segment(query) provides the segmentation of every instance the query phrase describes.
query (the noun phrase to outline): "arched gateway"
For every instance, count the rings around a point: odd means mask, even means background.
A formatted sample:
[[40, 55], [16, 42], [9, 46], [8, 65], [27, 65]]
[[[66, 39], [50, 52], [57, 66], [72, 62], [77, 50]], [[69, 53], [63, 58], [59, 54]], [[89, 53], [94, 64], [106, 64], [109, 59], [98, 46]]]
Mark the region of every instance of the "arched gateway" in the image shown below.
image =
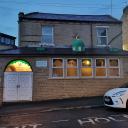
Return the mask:
[[10, 62], [9, 62], [5, 69], [4, 76], [4, 83], [3, 98], [3, 102], [12, 102], [27, 101], [31, 101], [32, 99], [32, 88], [33, 74], [32, 69], [30, 65], [27, 61], [23, 60], [14, 60]]

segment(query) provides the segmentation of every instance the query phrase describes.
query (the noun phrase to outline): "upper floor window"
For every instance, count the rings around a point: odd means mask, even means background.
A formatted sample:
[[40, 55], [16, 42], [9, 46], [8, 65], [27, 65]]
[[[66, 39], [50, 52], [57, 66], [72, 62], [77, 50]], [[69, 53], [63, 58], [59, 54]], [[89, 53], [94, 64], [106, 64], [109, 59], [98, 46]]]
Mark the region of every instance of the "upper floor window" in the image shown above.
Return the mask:
[[98, 26], [97, 28], [96, 26], [97, 38], [97, 46], [104, 46], [108, 45], [108, 38], [107, 31], [108, 27], [106, 27]]
[[42, 26], [42, 43], [48, 45], [53, 45], [53, 26]]
[[5, 38], [3, 37], [1, 37], [1, 43], [4, 43], [5, 42]]
[[10, 41], [11, 43], [9, 44], [14, 45], [15, 44], [15, 40], [11, 39]]
[[5, 38], [5, 44], [10, 44], [10, 40], [11, 41], [9, 38]]

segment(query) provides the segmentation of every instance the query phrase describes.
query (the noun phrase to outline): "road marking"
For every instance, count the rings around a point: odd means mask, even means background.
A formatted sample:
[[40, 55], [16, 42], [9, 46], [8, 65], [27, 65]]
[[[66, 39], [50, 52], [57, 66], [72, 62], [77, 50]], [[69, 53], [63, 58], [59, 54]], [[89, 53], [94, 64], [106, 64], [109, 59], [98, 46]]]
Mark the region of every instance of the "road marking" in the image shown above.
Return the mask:
[[89, 125], [90, 124], [91, 125], [95, 125], [101, 123], [108, 123], [113, 121], [114, 122], [122, 122], [126, 121], [124, 122], [128, 121], [125, 119], [128, 119], [128, 115], [124, 114], [119, 114], [121, 115], [112, 115], [105, 117], [107, 116], [103, 117], [88, 117], [80, 119], [77, 120], [80, 126], [84, 126], [88, 124]]
[[38, 128], [40, 126], [43, 128], [44, 128], [46, 127], [42, 125], [44, 124], [24, 124], [26, 125], [16, 126], [3, 126], [5, 127], [1, 126], [3, 127], [0, 126], [0, 128], [11, 128], [9, 127], [18, 128], [28, 128], [29, 127], [34, 128]]
[[85, 123], [90, 123], [94, 125], [97, 124], [92, 120], [94, 119], [89, 119], [85, 121], [84, 119], [84, 121], [80, 119], [79, 118], [78, 122], [80, 125], [81, 126], [85, 126]]
[[57, 123], [64, 122], [68, 122], [70, 120], [55, 120], [57, 121], [52, 121], [52, 123]]

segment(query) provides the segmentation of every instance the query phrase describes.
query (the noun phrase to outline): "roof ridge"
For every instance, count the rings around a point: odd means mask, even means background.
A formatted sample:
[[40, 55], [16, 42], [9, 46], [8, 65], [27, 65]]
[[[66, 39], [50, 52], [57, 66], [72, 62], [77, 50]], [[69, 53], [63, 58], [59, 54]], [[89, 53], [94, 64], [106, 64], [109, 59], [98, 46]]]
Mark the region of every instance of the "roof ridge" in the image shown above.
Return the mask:
[[[26, 15], [37, 14], [44, 14], [57, 15], [68, 15], [81, 16], [109, 16], [114, 17], [108, 14], [100, 14], [96, 15], [92, 14], [73, 14], [69, 13], [71, 14], [63, 13], [58, 13], [60, 14], [56, 13], [52, 13], [42, 12], [33, 12], [29, 13], [24, 14]], [[115, 19], [116, 19], [116, 18], [115, 17]]]
[[80, 14], [62, 14], [52, 13], [36, 12], [30, 12], [32, 13], [23, 14], [25, 13], [20, 14], [19, 17], [19, 21], [21, 21], [23, 19], [27, 19], [34, 20], [32, 19], [43, 20], [54, 20], [58, 21], [56, 20], [63, 21], [61, 20], [68, 21], [72, 21], [87, 22], [102, 22], [117, 23], [121, 23], [121, 21], [115, 18], [114, 17], [107, 14], [99, 15], [92, 15], [88, 14], [90, 15]]

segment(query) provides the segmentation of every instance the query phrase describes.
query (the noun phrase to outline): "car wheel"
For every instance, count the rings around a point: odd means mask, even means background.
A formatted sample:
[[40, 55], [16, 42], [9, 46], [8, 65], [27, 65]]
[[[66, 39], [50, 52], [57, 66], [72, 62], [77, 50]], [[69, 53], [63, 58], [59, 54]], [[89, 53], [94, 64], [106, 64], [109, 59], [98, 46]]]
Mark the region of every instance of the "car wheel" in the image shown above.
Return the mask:
[[128, 99], [126, 103], [126, 107], [128, 110]]

